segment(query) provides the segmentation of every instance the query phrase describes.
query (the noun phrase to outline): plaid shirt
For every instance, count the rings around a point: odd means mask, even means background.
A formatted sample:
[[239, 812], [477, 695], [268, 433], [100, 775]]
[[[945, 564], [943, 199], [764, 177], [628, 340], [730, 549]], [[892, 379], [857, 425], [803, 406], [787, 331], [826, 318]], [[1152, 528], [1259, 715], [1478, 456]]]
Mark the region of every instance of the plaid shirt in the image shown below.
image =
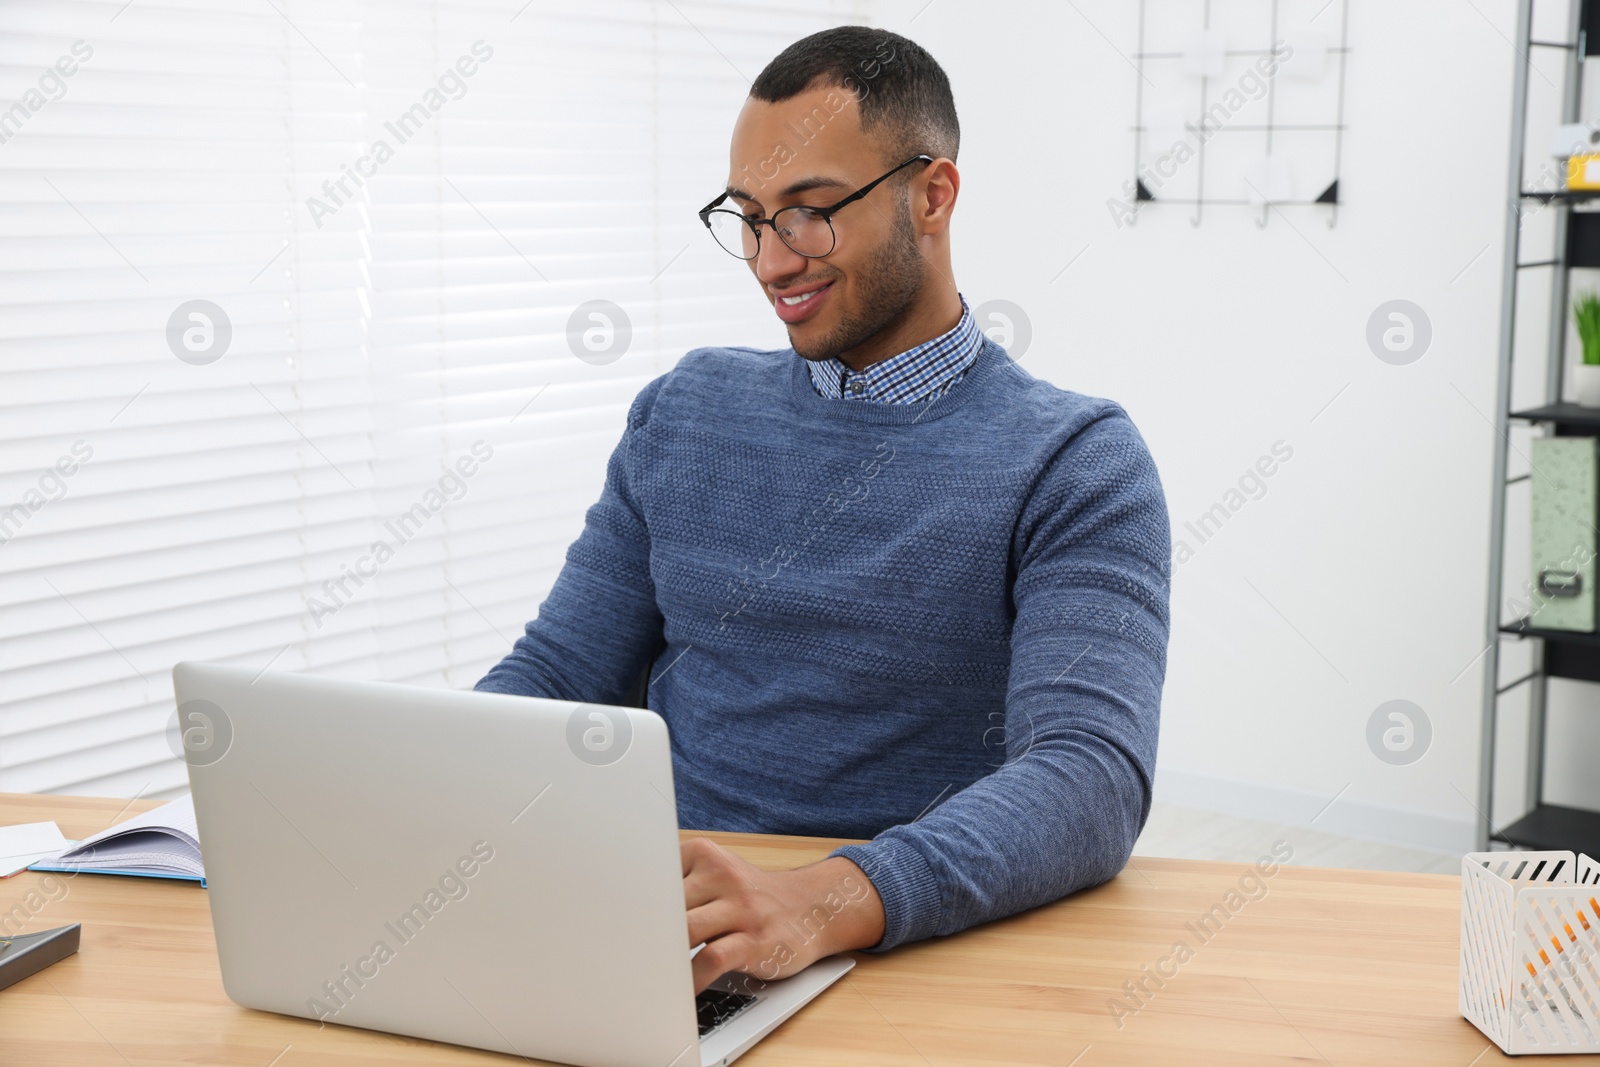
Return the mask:
[[947, 333], [904, 352], [873, 364], [858, 373], [835, 358], [807, 362], [812, 384], [818, 394], [826, 398], [860, 400], [882, 403], [911, 403], [936, 399], [960, 381], [980, 350], [983, 337], [965, 300], [961, 297], [963, 313], [957, 325]]

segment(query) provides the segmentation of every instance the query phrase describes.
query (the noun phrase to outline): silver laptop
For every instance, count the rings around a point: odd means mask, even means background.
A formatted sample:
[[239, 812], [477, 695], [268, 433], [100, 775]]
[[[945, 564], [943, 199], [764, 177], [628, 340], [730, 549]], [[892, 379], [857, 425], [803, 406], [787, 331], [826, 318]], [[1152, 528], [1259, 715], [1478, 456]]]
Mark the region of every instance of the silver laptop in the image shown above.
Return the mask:
[[231, 999], [245, 1007], [590, 1067], [704, 1067], [734, 1060], [853, 966], [847, 957], [830, 957], [783, 981], [728, 974], [697, 998], [693, 989], [668, 731], [661, 717], [646, 710], [181, 663], [173, 669], [181, 735], [194, 801], [224, 986]]

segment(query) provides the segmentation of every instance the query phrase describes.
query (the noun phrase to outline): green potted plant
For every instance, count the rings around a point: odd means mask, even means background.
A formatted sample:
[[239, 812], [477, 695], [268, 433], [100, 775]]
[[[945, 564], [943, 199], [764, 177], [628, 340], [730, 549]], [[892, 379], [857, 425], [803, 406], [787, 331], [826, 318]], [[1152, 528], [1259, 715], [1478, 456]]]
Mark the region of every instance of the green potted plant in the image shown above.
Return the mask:
[[1577, 328], [1582, 342], [1582, 362], [1574, 368], [1574, 381], [1577, 401], [1581, 406], [1600, 407], [1600, 295], [1591, 292], [1582, 295], [1574, 301], [1573, 310]]

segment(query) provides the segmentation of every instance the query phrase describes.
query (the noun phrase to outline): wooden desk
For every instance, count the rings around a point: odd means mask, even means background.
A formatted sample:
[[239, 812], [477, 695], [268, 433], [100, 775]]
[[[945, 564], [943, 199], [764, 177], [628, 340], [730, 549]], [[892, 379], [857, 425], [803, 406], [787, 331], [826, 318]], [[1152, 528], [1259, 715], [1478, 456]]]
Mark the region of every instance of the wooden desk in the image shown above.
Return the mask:
[[[1458, 877], [1281, 867], [1203, 942], [1190, 925], [1238, 887], [1246, 865], [1138, 858], [1112, 882], [1023, 915], [883, 955], [857, 953], [858, 967], [742, 1058], [749, 1067], [812, 1067], [823, 1064], [965, 1067], [987, 1064], [1093, 1067], [1104, 1064], [1254, 1065], [1315, 1063], [1461, 1067], [1497, 1062], [1575, 1065], [1581, 1058], [1505, 1056], [1457, 1014]], [[0, 993], [0, 1064], [17, 1067], [203, 1064], [291, 1067], [370, 1064], [513, 1064], [512, 1057], [246, 1010], [227, 1000], [220, 981], [205, 889], [189, 883], [85, 874], [65, 881], [66, 891], [25, 917], [27, 931], [83, 923], [81, 952]], [[78, 839], [155, 803], [0, 794], [0, 824], [56, 819], [67, 837]], [[836, 841], [714, 833], [712, 837], [771, 870], [823, 859]], [[1108, 1006], [1115, 996], [1131, 1009], [1122, 983], [1142, 979], [1145, 965], [1173, 976], [1119, 1027]], [[0, 917], [41, 888], [45, 874], [28, 872], [0, 881]], [[1178, 940], [1194, 951], [1185, 963], [1171, 956]]]

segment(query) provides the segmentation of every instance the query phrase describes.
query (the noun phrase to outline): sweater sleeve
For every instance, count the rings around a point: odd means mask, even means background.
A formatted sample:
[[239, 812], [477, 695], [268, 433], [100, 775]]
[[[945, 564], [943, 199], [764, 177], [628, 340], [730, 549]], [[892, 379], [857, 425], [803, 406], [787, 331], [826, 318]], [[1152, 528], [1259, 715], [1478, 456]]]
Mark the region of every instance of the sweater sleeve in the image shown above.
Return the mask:
[[887, 927], [872, 953], [1011, 915], [1108, 880], [1123, 868], [1149, 813], [1169, 626], [1170, 526], [1156, 467], [1140, 434], [1119, 407], [1108, 403], [1107, 410], [1068, 440], [1045, 468], [1025, 508], [1014, 537], [1013, 630], [1005, 715], [1006, 763], [914, 821], [886, 829], [871, 841], [834, 850], [860, 866], [882, 897]]
[[609, 458], [605, 482], [598, 501], [587, 511], [583, 531], [567, 552], [565, 562], [549, 594], [509, 653], [474, 685], [475, 690], [615, 705], [623, 700], [660, 643], [664, 626], [649, 568], [650, 538], [632, 481], [634, 452], [638, 448], [653, 404], [667, 376], [663, 375], [645, 386], [632, 402], [622, 438]]

